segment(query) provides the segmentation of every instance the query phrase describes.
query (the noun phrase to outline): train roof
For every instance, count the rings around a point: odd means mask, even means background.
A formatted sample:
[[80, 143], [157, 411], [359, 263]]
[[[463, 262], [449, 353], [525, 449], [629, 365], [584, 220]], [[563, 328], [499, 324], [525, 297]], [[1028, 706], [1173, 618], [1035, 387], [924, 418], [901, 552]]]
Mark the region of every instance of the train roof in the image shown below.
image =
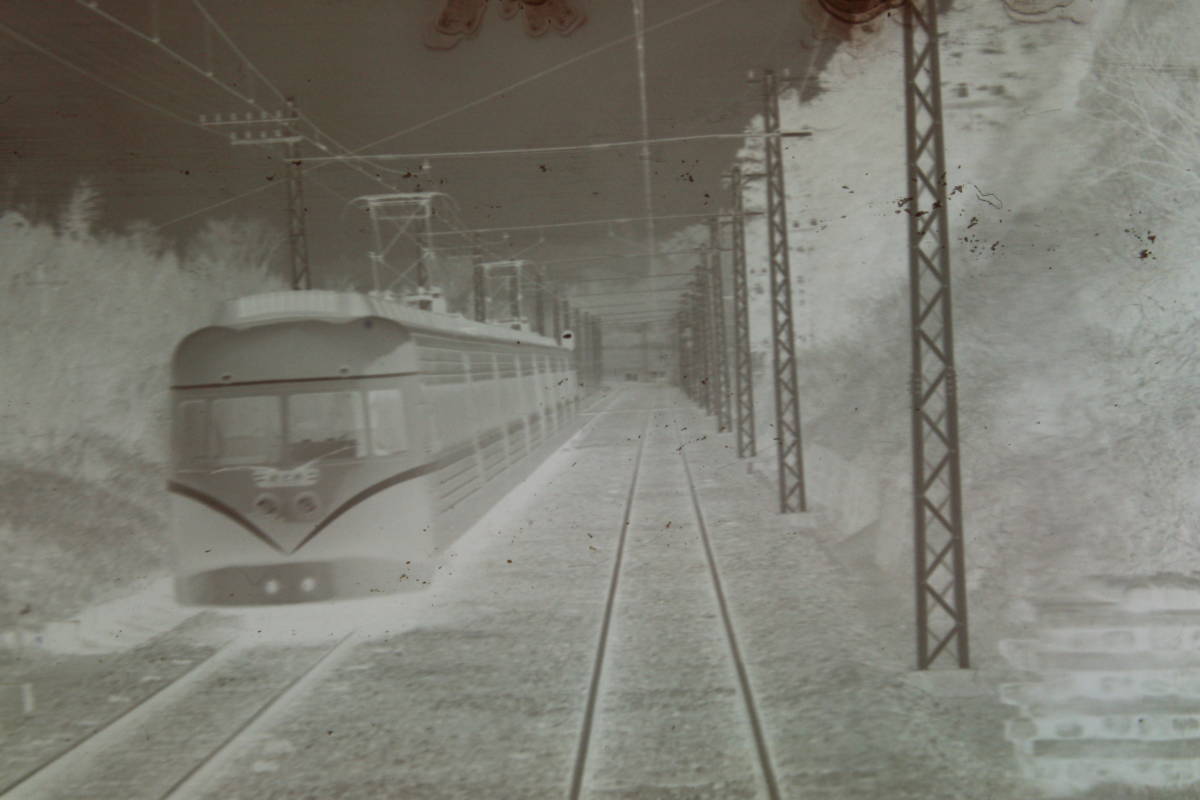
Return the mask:
[[444, 314], [416, 309], [386, 297], [359, 293], [322, 290], [303, 290], [264, 293], [232, 299], [221, 305], [212, 323], [216, 327], [240, 329], [287, 322], [309, 320], [341, 323], [366, 318], [381, 318], [393, 321], [412, 331], [416, 331], [514, 344], [528, 344], [569, 349], [552, 338], [534, 333], [469, 320], [459, 315]]

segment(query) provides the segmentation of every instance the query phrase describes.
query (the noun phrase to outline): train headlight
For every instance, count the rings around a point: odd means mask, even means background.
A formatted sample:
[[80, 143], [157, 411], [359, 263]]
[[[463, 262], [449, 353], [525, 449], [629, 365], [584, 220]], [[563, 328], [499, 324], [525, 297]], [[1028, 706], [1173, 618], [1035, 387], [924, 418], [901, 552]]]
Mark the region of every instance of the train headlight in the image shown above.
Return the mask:
[[319, 498], [313, 492], [302, 492], [294, 497], [292, 501], [292, 510], [294, 515], [299, 518], [308, 519], [315, 517], [320, 513], [321, 507]]
[[253, 510], [258, 514], [269, 517], [277, 515], [280, 511], [281, 505], [278, 499], [273, 494], [260, 494], [253, 502]]

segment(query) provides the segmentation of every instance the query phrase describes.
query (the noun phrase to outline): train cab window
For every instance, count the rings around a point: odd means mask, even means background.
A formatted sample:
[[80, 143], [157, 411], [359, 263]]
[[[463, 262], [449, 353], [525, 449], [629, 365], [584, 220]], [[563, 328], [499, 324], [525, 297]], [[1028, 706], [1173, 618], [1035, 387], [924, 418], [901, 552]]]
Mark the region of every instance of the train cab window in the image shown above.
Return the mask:
[[207, 462], [212, 452], [208, 438], [208, 404], [206, 400], [190, 400], [179, 403], [176, 411], [175, 426], [175, 450], [177, 462], [182, 466], [194, 466]]
[[278, 459], [282, 436], [282, 429], [279, 398], [274, 396], [254, 396], [213, 399], [211, 406], [211, 432], [214, 457], [217, 463], [224, 465], [256, 464], [271, 463]]
[[356, 392], [299, 393], [288, 398], [288, 461], [302, 462], [334, 456], [345, 458], [362, 457], [366, 451], [366, 434], [361, 396]]
[[402, 391], [398, 389], [382, 389], [367, 392], [368, 413], [371, 433], [372, 453], [376, 455], [390, 455], [400, 453], [407, 449], [407, 441]]

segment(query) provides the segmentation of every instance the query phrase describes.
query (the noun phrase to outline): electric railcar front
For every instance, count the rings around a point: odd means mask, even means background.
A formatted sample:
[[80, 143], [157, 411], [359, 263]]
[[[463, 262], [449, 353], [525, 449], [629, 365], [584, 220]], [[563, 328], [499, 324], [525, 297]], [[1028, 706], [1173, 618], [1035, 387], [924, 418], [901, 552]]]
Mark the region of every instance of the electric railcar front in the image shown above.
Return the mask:
[[[436, 431], [439, 414], [428, 402], [435, 386], [426, 386], [431, 337], [469, 354], [498, 347], [482, 326], [344, 292], [295, 292], [243, 298], [227, 305], [216, 324], [191, 334], [178, 346], [173, 363], [172, 525], [176, 556], [176, 593], [181, 602], [200, 604], [248, 604], [297, 602], [397, 591], [424, 581], [431, 558], [446, 539], [437, 529], [439, 473], [447, 472], [445, 449], [455, 435]], [[479, 438], [458, 436], [456, 449], [477, 447]], [[471, 420], [459, 419], [461, 430], [471, 432]]]

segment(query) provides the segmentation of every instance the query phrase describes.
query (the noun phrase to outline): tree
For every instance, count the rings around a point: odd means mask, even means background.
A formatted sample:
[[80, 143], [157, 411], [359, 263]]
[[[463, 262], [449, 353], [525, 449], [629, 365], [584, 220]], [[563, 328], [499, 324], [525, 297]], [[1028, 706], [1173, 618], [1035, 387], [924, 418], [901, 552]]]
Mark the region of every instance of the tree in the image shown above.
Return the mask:
[[1097, 183], [1118, 179], [1131, 183], [1158, 214], [1176, 219], [1180, 213], [1191, 217], [1200, 198], [1200, 68], [1191, 34], [1200, 22], [1200, 8], [1191, 3], [1174, 4], [1142, 4], [1131, 6], [1129, 23], [1097, 50], [1096, 93], [1091, 114], [1112, 137], [1113, 165], [1099, 173]]
[[259, 219], [231, 219], [209, 220], [203, 229], [197, 233], [187, 247], [184, 268], [199, 275], [215, 274], [231, 268], [257, 272], [265, 272], [280, 264], [282, 247], [286, 237], [273, 226]]
[[100, 194], [90, 179], [80, 178], [60, 216], [63, 233], [71, 239], [81, 240], [89, 237], [100, 216]]

